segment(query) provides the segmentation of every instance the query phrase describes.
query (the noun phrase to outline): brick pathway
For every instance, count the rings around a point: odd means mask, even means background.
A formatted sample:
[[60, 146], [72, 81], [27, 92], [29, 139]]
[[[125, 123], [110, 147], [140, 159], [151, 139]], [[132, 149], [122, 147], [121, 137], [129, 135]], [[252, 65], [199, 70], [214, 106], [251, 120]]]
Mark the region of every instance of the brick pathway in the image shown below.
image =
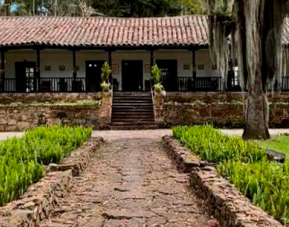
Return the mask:
[[68, 226], [95, 227], [100, 226], [104, 227], [123, 226], [129, 226], [133, 227], [144, 226], [171, 226], [178, 227], [193, 226], [200, 227], [213, 226], [200, 201], [188, 188], [188, 176], [178, 172], [162, 148], [160, 142], [163, 135], [170, 134], [170, 130], [157, 130], [153, 131], [120, 131], [94, 132], [94, 136], [103, 136], [108, 143], [98, 151], [96, 156], [83, 174], [73, 180], [73, 188], [69, 196], [59, 201], [59, 206], [51, 219], [42, 223], [41, 227], [64, 227]]

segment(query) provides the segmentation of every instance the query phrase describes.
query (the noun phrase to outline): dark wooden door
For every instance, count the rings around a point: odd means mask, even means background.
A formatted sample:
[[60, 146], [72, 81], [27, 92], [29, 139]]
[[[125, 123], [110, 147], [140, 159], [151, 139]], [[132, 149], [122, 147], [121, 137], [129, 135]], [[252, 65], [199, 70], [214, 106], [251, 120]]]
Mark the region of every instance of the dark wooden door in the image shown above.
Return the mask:
[[36, 91], [36, 87], [37, 85], [35, 75], [36, 62], [17, 62], [15, 63], [16, 91], [19, 92], [31, 92]]
[[100, 91], [101, 75], [101, 69], [104, 63], [104, 61], [86, 61], [86, 91], [89, 92], [93, 92]]
[[177, 60], [157, 60], [156, 63], [161, 70], [162, 72], [162, 83], [167, 91], [177, 91], [178, 89], [178, 80], [177, 82], [178, 67]]
[[143, 89], [143, 62], [140, 60], [124, 60], [126, 61], [122, 61], [122, 90], [125, 91], [142, 91]]

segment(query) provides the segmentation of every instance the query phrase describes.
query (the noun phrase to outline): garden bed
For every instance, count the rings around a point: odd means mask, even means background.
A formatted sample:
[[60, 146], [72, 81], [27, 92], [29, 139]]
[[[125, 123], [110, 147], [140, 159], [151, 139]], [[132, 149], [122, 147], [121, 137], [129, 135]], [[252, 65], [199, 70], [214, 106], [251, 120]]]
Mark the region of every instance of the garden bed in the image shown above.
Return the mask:
[[[208, 200], [215, 215], [224, 226], [283, 226], [263, 211], [263, 209], [278, 220], [286, 224], [288, 215], [287, 211], [288, 197], [288, 181], [287, 177], [289, 174], [287, 162], [283, 165], [273, 162], [268, 162], [266, 152], [258, 144], [253, 142], [246, 142], [239, 138], [233, 138], [222, 134], [209, 126], [195, 126], [193, 127], [179, 127], [173, 129], [174, 135], [193, 152], [187, 152], [193, 156], [198, 156], [202, 161], [202, 165], [205, 165], [205, 161], [210, 165], [203, 167], [201, 165], [194, 167], [191, 177], [191, 181], [193, 186], [201, 190], [201, 194]], [[164, 142], [173, 149], [179, 149], [170, 142], [167, 137]], [[220, 175], [227, 179], [237, 187], [235, 188], [226, 180], [219, 177]], [[236, 188], [238, 188], [250, 201], [240, 194]], [[251, 201], [262, 209], [252, 206]], [[213, 162], [216, 168], [211, 167]]]
[[[23, 188], [21, 188], [17, 191], [10, 191], [9, 195], [14, 194], [19, 196], [11, 197], [7, 197], [6, 203], [21, 196], [20, 199], [9, 203], [0, 209], [0, 226], [35, 226], [42, 220], [48, 217], [53, 210], [58, 198], [66, 195], [70, 188], [70, 181], [73, 175], [78, 175], [85, 168], [96, 148], [100, 146], [103, 141], [101, 138], [93, 138], [86, 142], [91, 137], [91, 130], [82, 128], [65, 128], [57, 126], [46, 128], [39, 128], [25, 134], [23, 138], [17, 139], [10, 139], [0, 144], [1, 150], [9, 144], [15, 149], [14, 144], [21, 144], [26, 147], [27, 153], [23, 152], [22, 162], [16, 159], [15, 162], [23, 166], [32, 162], [36, 166], [42, 170], [42, 174], [36, 175], [38, 177], [32, 178], [35, 175], [29, 175], [30, 172], [17, 173], [27, 178], [31, 176], [27, 184], [23, 184]], [[7, 171], [6, 180], [10, 179], [11, 185], [18, 185], [10, 176], [15, 176], [16, 173]], [[20, 196], [30, 184], [38, 180], [45, 175], [38, 183], [30, 185], [24, 195]], [[0, 160], [9, 152], [13, 159], [12, 149], [0, 156]], [[33, 154], [34, 158], [30, 158], [28, 155], [33, 147], [34, 151]], [[61, 163], [51, 165], [46, 169], [49, 171], [45, 171], [45, 166], [50, 163]], [[35, 146], [34, 142], [41, 146], [35, 151]], [[45, 148], [45, 144], [50, 145]], [[16, 177], [18, 180], [23, 178]], [[6, 182], [3, 183], [2, 189]], [[79, 149], [75, 150], [78, 146]], [[9, 170], [8, 166], [6, 169]]]

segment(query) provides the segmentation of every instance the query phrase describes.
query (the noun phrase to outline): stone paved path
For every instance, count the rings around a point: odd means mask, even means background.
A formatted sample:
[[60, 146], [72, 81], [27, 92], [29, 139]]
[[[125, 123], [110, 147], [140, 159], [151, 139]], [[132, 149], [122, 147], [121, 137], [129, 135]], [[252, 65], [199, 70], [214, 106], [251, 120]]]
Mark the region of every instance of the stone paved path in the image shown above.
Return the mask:
[[[0, 132], [0, 141], [13, 137], [19, 137], [23, 136], [23, 132]], [[220, 129], [223, 133], [234, 136], [241, 136], [243, 132], [243, 129]], [[289, 129], [270, 129], [270, 134], [272, 135], [276, 135], [285, 133], [289, 133]], [[111, 131], [100, 131], [102, 132], [97, 131], [93, 131], [93, 135], [105, 135]], [[161, 130], [156, 130], [164, 134], [170, 134], [172, 130], [168, 129], [163, 129]], [[121, 132], [124, 133], [125, 133], [125, 131]]]
[[106, 227], [110, 227], [117, 226], [122, 227], [129, 226], [133, 227], [144, 226], [188, 227], [189, 226], [201, 227], [212, 226], [210, 218], [206, 213], [199, 199], [192, 194], [188, 187], [188, 176], [178, 172], [164, 151], [160, 143], [162, 135], [170, 134], [170, 130], [156, 130], [154, 131], [122, 131], [94, 132], [94, 136], [103, 136], [108, 143], [98, 151], [98, 153], [86, 170], [80, 177], [74, 178], [73, 183], [73, 188], [69, 196], [59, 201], [59, 206], [51, 219], [42, 223], [41, 227], [63, 227], [70, 226], [95, 227], [99, 226]]

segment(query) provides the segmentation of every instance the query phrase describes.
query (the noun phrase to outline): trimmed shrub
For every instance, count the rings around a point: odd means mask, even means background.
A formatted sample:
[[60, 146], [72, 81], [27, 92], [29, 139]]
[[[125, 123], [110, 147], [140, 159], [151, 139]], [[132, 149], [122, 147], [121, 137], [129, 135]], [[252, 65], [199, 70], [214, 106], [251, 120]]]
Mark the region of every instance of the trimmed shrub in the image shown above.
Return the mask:
[[265, 150], [259, 147], [258, 143], [245, 141], [240, 138], [224, 135], [210, 126], [186, 126], [173, 128], [173, 132], [174, 136], [190, 149], [193, 153], [199, 156], [204, 160], [216, 163], [217, 170], [220, 175], [228, 179], [232, 183], [246, 196], [253, 201], [253, 203], [266, 211], [276, 219], [285, 223], [289, 223], [289, 163], [287, 159], [284, 165], [277, 163], [268, 161], [266, 155]]
[[45, 165], [52, 163], [58, 163], [62, 161], [64, 157], [81, 145], [90, 138], [92, 130], [80, 127], [71, 128], [60, 126], [52, 126], [48, 127], [42, 127], [26, 132], [22, 138], [12, 138], [0, 143], [0, 206], [18, 198], [23, 194], [32, 183], [37, 181], [44, 175]]

